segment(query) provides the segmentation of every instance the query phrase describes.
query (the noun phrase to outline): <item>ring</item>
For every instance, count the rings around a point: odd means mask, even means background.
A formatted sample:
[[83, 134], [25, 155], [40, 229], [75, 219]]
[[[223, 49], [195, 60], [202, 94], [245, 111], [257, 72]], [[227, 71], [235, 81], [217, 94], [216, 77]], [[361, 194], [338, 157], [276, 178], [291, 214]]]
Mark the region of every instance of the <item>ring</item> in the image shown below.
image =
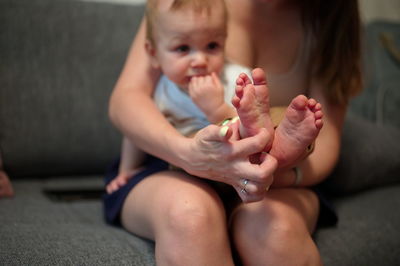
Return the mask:
[[249, 181], [248, 179], [243, 179], [243, 187], [240, 192], [244, 194], [248, 194], [247, 193], [246, 187]]
[[294, 186], [297, 186], [302, 182], [303, 176], [301, 169], [298, 167], [294, 167], [293, 169], [295, 173], [295, 177]]

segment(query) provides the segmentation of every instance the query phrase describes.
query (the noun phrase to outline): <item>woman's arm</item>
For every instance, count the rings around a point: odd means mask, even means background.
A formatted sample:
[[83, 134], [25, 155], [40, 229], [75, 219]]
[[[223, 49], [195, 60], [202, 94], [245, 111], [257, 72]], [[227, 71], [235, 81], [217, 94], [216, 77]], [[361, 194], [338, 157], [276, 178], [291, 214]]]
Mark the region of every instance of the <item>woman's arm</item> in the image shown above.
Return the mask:
[[135, 143], [140, 149], [173, 163], [179, 165], [180, 163], [178, 156], [171, 147], [184, 138], [172, 127], [157, 108], [152, 99], [152, 94], [161, 73], [159, 70], [152, 68], [149, 57], [145, 49], [145, 20], [142, 20], [140, 27], [129, 53], [121, 74], [114, 89], [110, 100], [109, 111], [109, 115], [113, 123], [121, 132]]
[[[332, 171], [336, 164], [338, 159], [340, 148], [341, 134], [347, 106], [330, 103], [323, 94], [321, 86], [314, 81], [310, 93], [310, 97], [314, 98], [321, 103], [324, 114], [323, 120], [324, 124], [315, 142], [315, 149], [310, 155], [297, 165], [302, 173], [302, 180], [297, 186], [311, 186], [319, 183], [325, 179]], [[286, 187], [295, 185], [296, 174], [293, 168], [275, 172], [274, 182], [273, 186], [278, 187]]]

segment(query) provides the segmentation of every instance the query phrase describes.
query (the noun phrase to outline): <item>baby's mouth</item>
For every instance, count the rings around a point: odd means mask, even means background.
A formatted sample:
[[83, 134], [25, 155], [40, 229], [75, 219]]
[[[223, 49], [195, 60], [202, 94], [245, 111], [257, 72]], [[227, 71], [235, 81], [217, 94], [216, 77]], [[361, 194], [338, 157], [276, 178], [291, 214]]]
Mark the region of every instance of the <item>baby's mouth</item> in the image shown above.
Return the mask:
[[191, 75], [187, 78], [190, 80], [194, 77], [203, 77], [209, 75], [208, 73], [203, 73], [205, 74], [197, 74]]

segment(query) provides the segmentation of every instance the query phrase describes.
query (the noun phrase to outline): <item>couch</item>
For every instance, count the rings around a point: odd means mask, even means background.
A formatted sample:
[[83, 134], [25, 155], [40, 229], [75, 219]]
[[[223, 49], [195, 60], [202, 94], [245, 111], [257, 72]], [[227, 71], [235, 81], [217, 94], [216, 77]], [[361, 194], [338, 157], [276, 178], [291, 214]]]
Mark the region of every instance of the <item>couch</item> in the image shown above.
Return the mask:
[[[119, 154], [121, 136], [108, 119], [107, 110], [109, 97], [143, 13], [143, 6], [89, 1], [63, 0], [0, 0], [0, 154], [4, 169], [10, 176], [16, 195], [12, 198], [0, 199], [0, 265], [154, 265], [154, 243], [131, 234], [120, 228], [108, 225], [104, 222], [101, 197], [104, 192], [103, 175], [110, 162]], [[343, 140], [339, 163], [330, 177], [323, 184], [339, 215], [337, 226], [318, 228], [314, 236], [325, 265], [400, 265], [400, 119], [400, 64], [396, 59], [396, 47], [400, 47], [400, 28], [397, 23], [375, 22], [365, 26], [366, 32], [365, 62], [367, 78], [364, 92], [351, 102], [343, 133]], [[384, 46], [382, 31], [390, 40]]]

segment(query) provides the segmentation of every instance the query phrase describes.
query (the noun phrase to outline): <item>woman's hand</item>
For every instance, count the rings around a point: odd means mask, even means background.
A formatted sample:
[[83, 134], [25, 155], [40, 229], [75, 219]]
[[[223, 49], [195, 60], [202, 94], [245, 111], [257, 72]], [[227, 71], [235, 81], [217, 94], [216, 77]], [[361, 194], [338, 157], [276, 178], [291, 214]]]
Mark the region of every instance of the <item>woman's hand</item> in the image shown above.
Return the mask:
[[256, 153], [260, 153], [268, 143], [271, 137], [267, 130], [262, 129], [257, 135], [243, 139], [239, 139], [238, 133], [239, 121], [238, 122], [229, 124], [229, 126], [220, 127], [215, 125], [211, 125], [199, 131], [191, 141], [189, 155], [185, 160], [186, 166], [181, 165], [187, 172], [193, 175], [225, 183], [233, 186], [236, 190], [243, 201], [248, 202], [258, 201], [263, 199], [266, 191], [273, 182], [273, 174], [277, 167], [277, 163], [276, 159], [268, 154], [262, 156], [260, 164], [251, 164], [249, 161], [249, 156]]

